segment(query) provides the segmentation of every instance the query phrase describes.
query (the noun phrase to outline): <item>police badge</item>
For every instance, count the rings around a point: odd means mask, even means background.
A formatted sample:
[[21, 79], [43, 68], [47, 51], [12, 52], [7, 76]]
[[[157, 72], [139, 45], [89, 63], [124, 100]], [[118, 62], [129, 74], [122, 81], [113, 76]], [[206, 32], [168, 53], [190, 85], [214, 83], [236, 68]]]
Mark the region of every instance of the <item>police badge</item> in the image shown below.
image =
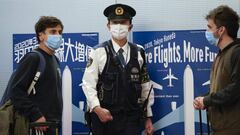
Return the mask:
[[134, 82], [139, 81], [139, 72], [138, 68], [134, 67], [131, 69], [131, 81]]
[[86, 65], [87, 68], [91, 66], [93, 61], [93, 60], [90, 56], [87, 63], [87, 67]]
[[115, 10], [115, 14], [118, 15], [123, 15], [124, 11], [122, 7], [117, 7]]

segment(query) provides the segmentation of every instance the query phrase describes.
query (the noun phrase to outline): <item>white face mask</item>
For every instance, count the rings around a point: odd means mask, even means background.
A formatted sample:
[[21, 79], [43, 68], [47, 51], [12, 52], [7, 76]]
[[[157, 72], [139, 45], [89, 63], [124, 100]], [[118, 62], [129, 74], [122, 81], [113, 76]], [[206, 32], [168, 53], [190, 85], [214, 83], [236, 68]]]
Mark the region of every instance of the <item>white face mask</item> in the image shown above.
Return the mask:
[[128, 33], [129, 26], [128, 25], [114, 24], [115, 25], [110, 25], [110, 31], [113, 37], [119, 40], [121, 40], [127, 37]]

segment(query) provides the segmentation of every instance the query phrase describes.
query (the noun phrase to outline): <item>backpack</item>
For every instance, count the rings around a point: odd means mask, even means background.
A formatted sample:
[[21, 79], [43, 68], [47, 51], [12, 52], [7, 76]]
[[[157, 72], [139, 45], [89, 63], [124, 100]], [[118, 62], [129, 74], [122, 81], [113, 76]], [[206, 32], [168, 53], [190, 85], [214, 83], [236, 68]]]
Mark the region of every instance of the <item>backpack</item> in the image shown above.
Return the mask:
[[[29, 124], [28, 119], [21, 115], [16, 111], [15, 112], [14, 107], [10, 99], [10, 98], [12, 91], [11, 87], [13, 82], [13, 80], [16, 74], [16, 70], [14, 70], [9, 80], [6, 88], [4, 94], [0, 103], [0, 135], [27, 135], [28, 133], [28, 128]], [[40, 60], [38, 64], [38, 67], [36, 71], [35, 76], [30, 85], [27, 91], [28, 92], [28, 96], [32, 91], [34, 95], [35, 93], [36, 95], [35, 85], [40, 77], [41, 73], [44, 71], [46, 62], [44, 56], [39, 52], [35, 50], [29, 53], [35, 53], [39, 55]]]

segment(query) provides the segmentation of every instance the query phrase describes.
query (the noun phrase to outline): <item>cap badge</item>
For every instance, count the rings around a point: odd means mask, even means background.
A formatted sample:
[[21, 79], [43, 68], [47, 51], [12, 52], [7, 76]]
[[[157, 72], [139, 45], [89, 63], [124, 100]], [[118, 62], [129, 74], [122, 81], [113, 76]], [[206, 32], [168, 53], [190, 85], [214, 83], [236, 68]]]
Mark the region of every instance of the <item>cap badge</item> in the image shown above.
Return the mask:
[[124, 11], [122, 7], [117, 7], [115, 10], [115, 14], [118, 15], [123, 15]]

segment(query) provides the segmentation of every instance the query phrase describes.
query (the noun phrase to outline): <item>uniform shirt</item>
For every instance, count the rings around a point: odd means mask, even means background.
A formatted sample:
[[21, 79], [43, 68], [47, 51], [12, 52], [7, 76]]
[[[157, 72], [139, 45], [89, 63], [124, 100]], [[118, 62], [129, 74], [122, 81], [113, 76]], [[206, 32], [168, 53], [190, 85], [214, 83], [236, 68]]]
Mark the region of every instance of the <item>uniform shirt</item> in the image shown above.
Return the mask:
[[[82, 87], [84, 92], [87, 99], [88, 105], [90, 108], [91, 111], [95, 106], [100, 106], [100, 103], [97, 94], [96, 86], [99, 78], [98, 77], [102, 72], [106, 63], [107, 57], [107, 55], [104, 47], [99, 47], [101, 48], [92, 49], [92, 50], [89, 56], [92, 59], [90, 64], [89, 64], [85, 70], [82, 81], [83, 82], [83, 86]], [[142, 84], [142, 100], [146, 99], [148, 95], [151, 86], [150, 82], [147, 82]], [[154, 101], [154, 93], [152, 89], [150, 96], [149, 95], [149, 100], [147, 108], [147, 115], [148, 117], [152, 116], [152, 112], [151, 107], [153, 105]], [[123, 55], [126, 62], [127, 64], [130, 59], [130, 47], [127, 42], [122, 48], [124, 50]], [[138, 54], [138, 59], [141, 69], [144, 62], [144, 61], [139, 51]], [[120, 47], [113, 39], [112, 41], [113, 47], [116, 53], [120, 48]]]

